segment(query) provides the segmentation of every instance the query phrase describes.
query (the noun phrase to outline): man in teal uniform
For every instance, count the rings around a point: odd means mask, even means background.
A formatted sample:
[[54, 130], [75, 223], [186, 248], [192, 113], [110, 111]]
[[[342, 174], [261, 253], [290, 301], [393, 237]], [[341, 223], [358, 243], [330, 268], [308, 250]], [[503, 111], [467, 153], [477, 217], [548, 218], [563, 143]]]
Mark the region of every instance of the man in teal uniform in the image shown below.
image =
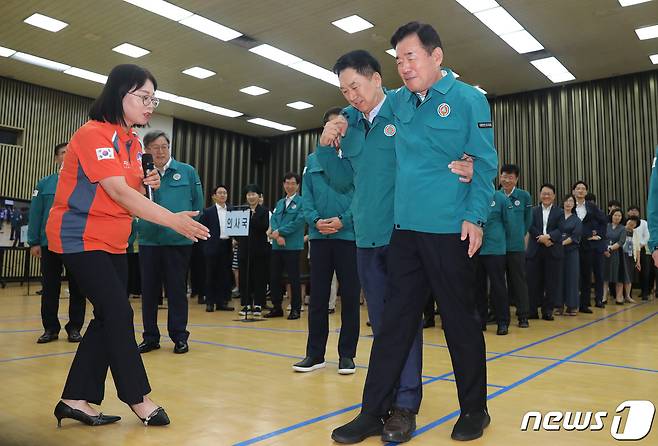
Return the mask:
[[359, 317], [359, 303], [361, 286], [357, 274], [355, 237], [351, 207], [354, 193], [352, 185], [339, 191], [333, 188], [315, 153], [311, 153], [307, 158], [302, 180], [302, 199], [304, 216], [309, 227], [311, 274], [311, 297], [309, 305], [308, 327], [309, 331], [306, 350], [306, 357], [301, 361], [293, 365], [293, 370], [300, 372], [308, 372], [325, 367], [326, 345], [329, 331], [328, 320], [328, 307], [332, 279], [335, 272], [341, 288], [341, 326], [338, 347], [339, 359], [338, 374], [355, 374], [356, 368], [353, 360], [356, 355], [360, 324]]
[[[161, 296], [163, 285], [168, 302], [168, 333], [174, 344], [174, 353], [185, 353], [189, 350], [188, 341], [189, 333], [186, 328], [188, 320], [187, 277], [193, 242], [168, 228], [140, 219], [138, 223], [139, 257], [142, 286], [142, 315], [144, 327], [143, 341], [139, 346], [141, 354], [159, 348], [160, 333], [157, 324], [158, 301]], [[144, 136], [144, 150], [153, 155], [154, 163], [161, 176], [160, 188], [152, 193], [155, 202], [173, 212], [203, 210], [204, 200], [201, 183], [195, 168], [190, 165], [177, 161], [171, 156], [170, 139], [163, 131], [153, 131]]]
[[[33, 193], [30, 208], [28, 227], [28, 241], [31, 255], [40, 259], [42, 277], [41, 316], [45, 332], [38, 338], [37, 343], [47, 343], [57, 339], [61, 327], [58, 317], [58, 313], [63, 265], [60, 254], [49, 251], [45, 230], [48, 217], [53, 202], [58, 180], [59, 172], [67, 151], [67, 143], [61, 143], [56, 146], [54, 150], [57, 173], [46, 176], [39, 180]], [[69, 342], [80, 342], [82, 338], [80, 332], [84, 322], [86, 305], [85, 297], [81, 293], [72, 274], [68, 273], [69, 291], [69, 321], [65, 326]]]
[[[395, 126], [393, 122], [393, 112], [382, 88], [381, 68], [378, 61], [365, 50], [356, 50], [340, 56], [333, 69], [339, 78], [342, 93], [351, 105], [343, 110], [342, 119], [333, 120], [325, 125], [317, 152], [317, 158], [334, 187], [340, 189], [354, 185], [355, 193], [352, 206], [355, 228], [359, 277], [367, 298], [369, 319], [376, 337], [380, 332], [383, 309], [389, 293], [387, 262], [388, 247], [393, 227], [393, 200], [395, 184]], [[400, 442], [409, 440], [415, 428], [415, 417], [418, 412], [422, 397], [422, 329], [419, 325], [417, 334], [401, 374], [390, 416], [383, 428], [382, 440]], [[337, 155], [336, 148], [340, 150], [342, 156]], [[349, 127], [344, 131], [345, 120]], [[470, 167], [472, 163], [462, 162]]]
[[270, 220], [269, 238], [273, 241], [270, 262], [271, 271], [270, 286], [273, 309], [263, 317], [270, 318], [283, 316], [281, 283], [284, 267], [287, 274], [291, 289], [291, 309], [288, 320], [300, 319], [301, 305], [300, 258], [303, 248], [305, 222], [301, 197], [297, 194], [301, 178], [297, 173], [289, 172], [284, 177], [283, 186], [287, 197], [280, 199], [277, 203]]
[[479, 258], [477, 280], [478, 284], [477, 295], [479, 311], [483, 330], [486, 330], [486, 324], [489, 306], [487, 296], [487, 281], [490, 285], [490, 297], [494, 308], [497, 325], [497, 335], [507, 335], [510, 319], [507, 287], [505, 281], [506, 259], [506, 241], [507, 207], [508, 199], [502, 191], [498, 190], [494, 194], [487, 222], [484, 228], [483, 243], [479, 253]]
[[[493, 131], [489, 107], [485, 97], [474, 88], [456, 80], [450, 70], [441, 69], [443, 54], [438, 33], [429, 25], [412, 22], [398, 29], [390, 40], [397, 53], [398, 72], [406, 85], [390, 98], [395, 128], [396, 173], [394, 211], [394, 229], [389, 246], [388, 263], [391, 291], [383, 312], [381, 331], [374, 339], [364, 391], [362, 409], [356, 419], [333, 431], [332, 438], [341, 443], [354, 443], [381, 432], [381, 418], [386, 416], [395, 395], [395, 388], [419, 327], [427, 297], [430, 292], [437, 297], [457, 384], [461, 413], [452, 433], [453, 440], [470, 440], [480, 437], [490, 421], [486, 405], [486, 376], [485, 347], [476, 306], [475, 289], [475, 255], [481, 245], [482, 228], [486, 222], [494, 191], [493, 182], [497, 168], [497, 156], [493, 143]], [[474, 159], [474, 174], [471, 184], [461, 183], [448, 167], [452, 160], [461, 158], [465, 153]]]
[[656, 147], [655, 155], [652, 164], [652, 170], [649, 183], [649, 188], [647, 208], [647, 219], [649, 234], [648, 250], [651, 253], [654, 265], [658, 268], [658, 184], [658, 170], [656, 167], [656, 161], [658, 157], [658, 147]]
[[516, 313], [519, 328], [529, 328], [529, 302], [528, 287], [526, 277], [526, 247], [525, 238], [532, 222], [532, 209], [533, 205], [530, 193], [522, 189], [516, 187], [519, 177], [519, 167], [513, 164], [504, 164], [500, 170], [500, 182], [504, 193], [507, 198], [507, 209], [506, 242], [507, 246], [506, 261], [507, 282], [509, 299], [516, 307]]

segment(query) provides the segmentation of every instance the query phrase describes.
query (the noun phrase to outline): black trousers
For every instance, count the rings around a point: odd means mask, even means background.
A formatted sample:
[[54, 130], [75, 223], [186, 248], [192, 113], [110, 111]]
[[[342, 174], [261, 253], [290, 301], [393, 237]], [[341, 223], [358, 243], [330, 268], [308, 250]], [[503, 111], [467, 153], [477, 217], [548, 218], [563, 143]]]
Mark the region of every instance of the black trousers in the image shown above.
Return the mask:
[[206, 303], [210, 305], [228, 305], [231, 298], [232, 271], [231, 267], [232, 255], [232, 243], [231, 239], [223, 239], [219, 241], [219, 248], [217, 253], [213, 255], [204, 255], [206, 285], [205, 286]]
[[[507, 287], [505, 278], [506, 262], [506, 255], [479, 255], [477, 279], [478, 286], [476, 296], [481, 323], [486, 324], [489, 310], [488, 299], [489, 293], [496, 316], [497, 325], [509, 325], [510, 321], [510, 316]], [[490, 285], [490, 293], [487, 292], [487, 278]]]
[[467, 257], [468, 241], [460, 241], [460, 234], [431, 234], [412, 231], [394, 230], [389, 248], [389, 271], [391, 282], [390, 300], [385, 303], [381, 332], [374, 340], [364, 390], [362, 412], [383, 417], [392, 406], [396, 384], [417, 332], [429, 292], [438, 299], [446, 339], [449, 349], [456, 380], [460, 406], [462, 413], [486, 409], [486, 377], [485, 344], [477, 311], [475, 292], [476, 259]]
[[[360, 328], [360, 292], [361, 288], [358, 276], [356, 254], [356, 242], [337, 239], [315, 239], [310, 241], [311, 269], [311, 291], [308, 321], [309, 332], [306, 351], [306, 356], [319, 359], [323, 359], [325, 355], [329, 329], [328, 306], [334, 271], [340, 284], [341, 298], [341, 326], [338, 347], [339, 358], [355, 358]], [[419, 328], [416, 324], [416, 333]]]
[[275, 308], [281, 308], [283, 299], [281, 283], [284, 269], [288, 277], [288, 281], [291, 287], [291, 310], [301, 311], [301, 293], [300, 270], [299, 266], [301, 250], [275, 250], [273, 249], [271, 253], [270, 262], [271, 273], [270, 278], [270, 287], [272, 303]]
[[506, 257], [506, 267], [509, 302], [513, 302], [516, 306], [516, 315], [518, 319], [527, 318], [529, 313], [529, 301], [528, 288], [526, 276], [526, 255], [524, 251], [522, 252], [507, 252]]
[[595, 302], [601, 304], [603, 295], [603, 254], [595, 249], [580, 249], [580, 309], [588, 308], [591, 304], [592, 273], [594, 274]]
[[135, 252], [136, 253], [127, 253], [128, 267], [128, 284], [127, 286], [129, 295], [141, 295], [141, 281], [140, 272], [139, 257], [139, 253]]
[[[50, 251], [47, 246], [42, 246], [40, 262], [42, 273], [41, 317], [45, 331], [49, 332], [58, 333], [61, 327], [58, 317], [59, 302], [61, 289], [61, 279], [64, 265], [60, 254]], [[86, 304], [86, 300], [80, 290], [73, 273], [67, 267], [67, 272], [70, 296], [69, 301], [69, 320], [64, 329], [69, 332], [73, 329], [80, 331], [84, 323]]]
[[189, 333], [186, 328], [188, 320], [187, 275], [192, 249], [191, 245], [184, 246], [139, 246], [139, 252], [142, 286], [142, 316], [144, 328], [143, 338], [145, 342], [158, 343], [160, 339], [160, 333], [157, 323], [158, 302], [161, 296], [163, 285], [168, 302], [168, 333], [173, 342], [185, 341], [189, 338]]
[[547, 316], [552, 314], [555, 303], [558, 299], [558, 295], [562, 292], [560, 288], [562, 271], [562, 258], [556, 258], [547, 248], [540, 246], [535, 256], [527, 259], [528, 282], [530, 298], [530, 314], [537, 314], [540, 306], [542, 310], [542, 315]]
[[641, 269], [639, 275], [640, 276], [641, 294], [642, 297], [648, 297], [650, 294], [652, 286], [652, 282], [654, 277], [654, 267], [653, 260], [651, 256], [647, 251], [647, 249], [643, 247], [640, 253], [640, 259]]
[[125, 255], [110, 254], [102, 251], [90, 251], [74, 254], [63, 254], [62, 257], [67, 269], [77, 278], [81, 290], [89, 299], [93, 306], [94, 319], [91, 320], [73, 360], [62, 395], [62, 399], [86, 400], [94, 404], [101, 404], [104, 397], [104, 388], [108, 367], [110, 367], [119, 399], [127, 404], [136, 404], [143, 401], [143, 396], [149, 394], [151, 390], [143, 363], [137, 347], [133, 322], [133, 311], [130, 305], [126, 291], [127, 283], [127, 264]]
[[265, 300], [267, 277], [269, 272], [268, 267], [268, 259], [266, 255], [252, 255], [250, 256], [240, 256], [238, 260], [239, 268], [239, 278], [240, 284], [239, 286], [242, 306], [252, 305], [265, 306]]

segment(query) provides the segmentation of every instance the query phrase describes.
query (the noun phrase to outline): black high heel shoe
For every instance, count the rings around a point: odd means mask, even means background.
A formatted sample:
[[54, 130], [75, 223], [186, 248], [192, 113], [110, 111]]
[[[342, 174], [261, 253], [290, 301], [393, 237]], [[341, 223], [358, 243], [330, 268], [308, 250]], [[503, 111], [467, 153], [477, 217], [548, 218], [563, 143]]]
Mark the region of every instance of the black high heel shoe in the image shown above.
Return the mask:
[[58, 427], [61, 427], [61, 420], [65, 418], [73, 419], [81, 422], [89, 426], [97, 426], [109, 424], [119, 421], [122, 418], [118, 416], [105, 415], [101, 413], [97, 416], [91, 416], [80, 410], [74, 409], [61, 401], [55, 406], [54, 415], [57, 419], [58, 423]]
[[135, 413], [145, 426], [162, 426], [170, 424], [170, 420], [166, 412], [165, 412], [164, 408], [160, 407], [153, 411], [150, 415], [145, 418], [141, 418], [131, 407], [131, 409]]

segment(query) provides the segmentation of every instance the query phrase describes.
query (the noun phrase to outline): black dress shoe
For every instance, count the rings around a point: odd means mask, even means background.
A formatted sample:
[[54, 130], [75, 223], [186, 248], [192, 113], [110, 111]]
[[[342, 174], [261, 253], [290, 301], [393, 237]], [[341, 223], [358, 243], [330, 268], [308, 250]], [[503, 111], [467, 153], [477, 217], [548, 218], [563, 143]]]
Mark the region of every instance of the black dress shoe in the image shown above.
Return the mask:
[[479, 412], [474, 412], [460, 415], [460, 416], [452, 431], [451, 438], [458, 441], [470, 441], [479, 438], [483, 435], [483, 431], [490, 423], [490, 417], [486, 411]]
[[354, 362], [352, 358], [344, 357], [339, 359], [338, 372], [339, 374], [344, 375], [354, 374], [356, 371], [356, 367]]
[[300, 312], [296, 310], [291, 310], [287, 318], [289, 320], [293, 320], [300, 319]]
[[186, 353], [189, 351], [189, 346], [187, 341], [183, 340], [179, 341], [176, 341], [175, 344], [173, 352], [177, 354], [181, 354]]
[[157, 343], [144, 341], [138, 345], [138, 349], [141, 354], [150, 352], [151, 351], [159, 349], [160, 347], [159, 343]]
[[58, 333], [45, 331], [38, 339], [37, 342], [39, 344], [48, 343], [58, 339]]
[[588, 307], [584, 307], [579, 309], [579, 312], [582, 313], [592, 314], [593, 313], [592, 310]]
[[207, 303], [206, 306], [206, 312], [214, 312], [215, 310], [215, 305], [211, 303]]
[[546, 321], [552, 321], [554, 320], [554, 316], [551, 314], [544, 314], [543, 316], [542, 314], [542, 319]]
[[529, 323], [528, 318], [519, 318], [518, 323], [518, 327], [521, 328], [529, 328]]
[[595, 307], [600, 308], [605, 308], [605, 303], [599, 302], [601, 303], [597, 303], [596, 302]]
[[113, 423], [122, 419], [118, 416], [105, 415], [101, 413], [96, 416], [91, 416], [80, 410], [75, 409], [60, 401], [56, 406], [54, 410], [54, 415], [57, 419], [58, 423], [58, 427], [61, 427], [61, 419], [68, 418], [76, 420], [90, 426], [99, 426]]
[[318, 359], [309, 357], [306, 357], [305, 359], [295, 364], [291, 367], [297, 372], [310, 372], [320, 368], [324, 368], [326, 366], [326, 362], [322, 359]]
[[423, 322], [423, 328], [431, 328], [436, 326], [436, 324], [435, 319], [425, 319]]
[[508, 333], [508, 325], [504, 324], [499, 324], [501, 325], [498, 325], [496, 334], [499, 335], [507, 335]]
[[68, 333], [68, 342], [73, 343], [78, 343], [82, 341], [82, 337], [78, 329], [71, 329]]
[[271, 318], [282, 317], [284, 316], [283, 309], [279, 307], [280, 308], [274, 308], [264, 315], [265, 318]]
[[369, 437], [382, 435], [384, 425], [381, 418], [371, 415], [360, 413], [357, 417], [348, 423], [335, 429], [332, 433], [331, 438], [338, 443], [347, 444], [359, 443]]
[[416, 414], [406, 409], [402, 409], [394, 408], [390, 418], [385, 422], [381, 438], [385, 442], [390, 442], [401, 443], [410, 441], [416, 428]]
[[170, 424], [170, 420], [164, 409], [162, 407], [158, 407], [158, 408], [145, 418], [141, 418], [135, 413], [145, 426], [162, 426]]
[[217, 310], [220, 311], [234, 311], [234, 307], [231, 306], [226, 303], [222, 303], [224, 304], [218, 304], [217, 306]]

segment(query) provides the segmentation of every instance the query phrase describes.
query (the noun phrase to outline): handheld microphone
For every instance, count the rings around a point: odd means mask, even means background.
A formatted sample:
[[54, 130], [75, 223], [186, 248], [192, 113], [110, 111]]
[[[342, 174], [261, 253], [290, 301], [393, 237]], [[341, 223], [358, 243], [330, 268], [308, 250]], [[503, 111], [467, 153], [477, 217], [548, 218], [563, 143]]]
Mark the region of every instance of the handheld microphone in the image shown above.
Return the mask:
[[[142, 156], [142, 161], [141, 159], [143, 169], [144, 177], [146, 177], [150, 171], [151, 171], [155, 168], [152, 154], [148, 153], [143, 153]], [[146, 197], [153, 201], [153, 192], [151, 186], [145, 184]]]

